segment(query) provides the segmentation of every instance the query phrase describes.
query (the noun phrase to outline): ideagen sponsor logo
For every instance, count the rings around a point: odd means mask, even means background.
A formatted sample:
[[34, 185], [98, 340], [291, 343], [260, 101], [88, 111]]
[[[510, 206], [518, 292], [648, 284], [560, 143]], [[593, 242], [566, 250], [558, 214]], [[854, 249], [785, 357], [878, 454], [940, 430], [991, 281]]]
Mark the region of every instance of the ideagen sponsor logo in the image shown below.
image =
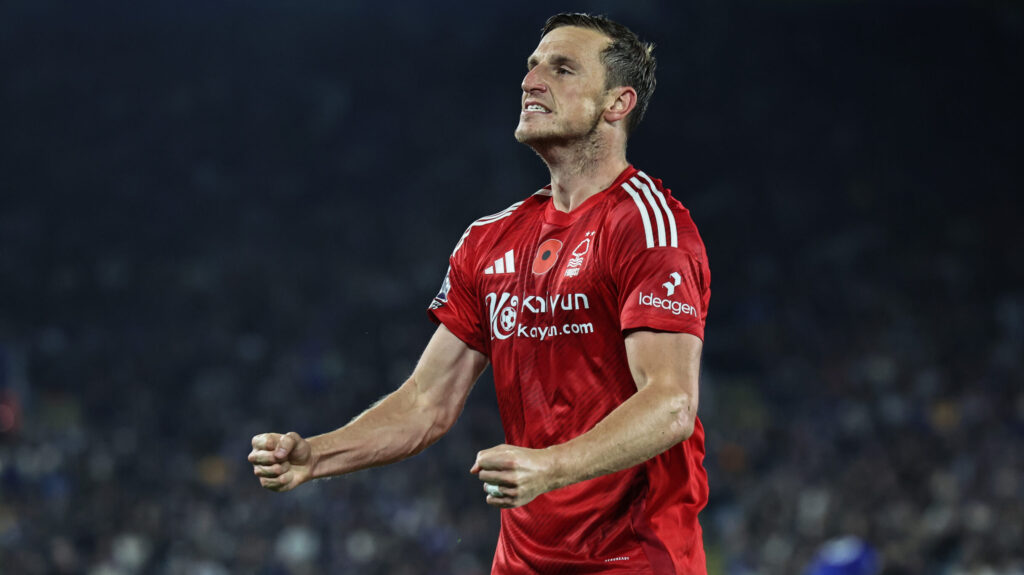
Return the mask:
[[675, 315], [685, 314], [697, 317], [696, 309], [692, 305], [668, 299], [663, 299], [652, 294], [644, 294], [642, 291], [639, 295], [639, 301], [640, 305], [648, 306], [663, 309], [670, 311]]
[[681, 275], [677, 272], [672, 272], [669, 276], [672, 281], [670, 282], [666, 282], [662, 285], [666, 290], [667, 294], [666, 295], [670, 297], [674, 294], [675, 288], [680, 285], [681, 281]]

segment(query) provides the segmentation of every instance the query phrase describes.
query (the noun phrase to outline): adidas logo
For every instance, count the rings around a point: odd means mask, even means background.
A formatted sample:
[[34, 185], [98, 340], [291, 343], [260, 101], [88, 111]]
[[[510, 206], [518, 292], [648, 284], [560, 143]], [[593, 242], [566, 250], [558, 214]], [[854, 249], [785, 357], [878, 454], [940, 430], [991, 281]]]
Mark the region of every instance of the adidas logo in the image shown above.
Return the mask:
[[489, 275], [498, 274], [515, 273], [514, 257], [513, 250], [510, 250], [505, 253], [503, 257], [495, 260], [493, 265], [487, 267], [484, 271], [484, 273]]

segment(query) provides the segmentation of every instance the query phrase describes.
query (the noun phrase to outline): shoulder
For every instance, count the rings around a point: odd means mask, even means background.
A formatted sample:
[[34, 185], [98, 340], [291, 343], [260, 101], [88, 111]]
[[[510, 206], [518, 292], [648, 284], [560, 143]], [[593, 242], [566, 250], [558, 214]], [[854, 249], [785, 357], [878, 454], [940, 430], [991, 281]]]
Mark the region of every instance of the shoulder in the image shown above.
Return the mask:
[[687, 208], [676, 199], [660, 179], [653, 178], [642, 171], [637, 171], [634, 175], [624, 180], [616, 189], [610, 190], [612, 205], [609, 210], [607, 225], [617, 243], [622, 242], [640, 249], [668, 247], [675, 248], [697, 245], [704, 251], [697, 229]]
[[488, 237], [496, 237], [501, 235], [504, 230], [514, 223], [515, 219], [533, 212], [544, 204], [550, 197], [550, 191], [546, 189], [541, 189], [529, 197], [514, 203], [500, 211], [477, 219], [468, 226], [454, 247], [452, 255], [456, 255], [468, 243], [477, 243]]

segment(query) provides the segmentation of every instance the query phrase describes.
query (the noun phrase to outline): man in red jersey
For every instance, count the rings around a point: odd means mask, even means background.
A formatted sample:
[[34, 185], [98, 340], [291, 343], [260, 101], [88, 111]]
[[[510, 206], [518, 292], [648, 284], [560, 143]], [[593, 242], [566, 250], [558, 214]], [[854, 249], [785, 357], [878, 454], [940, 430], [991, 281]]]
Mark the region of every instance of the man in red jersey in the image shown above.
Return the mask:
[[709, 273], [704, 246], [687, 210], [656, 180], [627, 163], [626, 140], [644, 113], [655, 84], [652, 48], [623, 26], [603, 17], [563, 13], [548, 20], [522, 83], [522, 104], [516, 138], [536, 151], [550, 169], [551, 184], [522, 201], [471, 224], [455, 246], [443, 285], [428, 313], [439, 326], [409, 380], [344, 427], [306, 440], [295, 433], [257, 435], [249, 458], [264, 488], [286, 491], [314, 478], [341, 474], [404, 459], [432, 444], [453, 425], [475, 380], [490, 361], [507, 443], [479, 452], [470, 470], [482, 480], [487, 503], [502, 509], [501, 530], [491, 573], [624, 573], [671, 575], [706, 573], [698, 514], [708, 499], [703, 429], [697, 416], [699, 364], [709, 297]]

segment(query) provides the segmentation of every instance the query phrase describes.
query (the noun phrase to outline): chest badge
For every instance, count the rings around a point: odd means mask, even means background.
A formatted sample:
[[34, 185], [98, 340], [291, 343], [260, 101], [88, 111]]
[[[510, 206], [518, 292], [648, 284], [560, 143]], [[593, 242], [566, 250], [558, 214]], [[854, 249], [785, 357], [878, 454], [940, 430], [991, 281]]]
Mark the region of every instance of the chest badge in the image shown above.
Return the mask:
[[562, 245], [561, 241], [554, 239], [548, 239], [540, 245], [533, 261], [532, 270], [534, 274], [541, 275], [549, 271], [556, 263]]
[[573, 257], [569, 259], [565, 272], [564, 277], [570, 278], [578, 275], [584, 264], [586, 255], [589, 253], [591, 245], [591, 237], [596, 233], [592, 231], [586, 233], [586, 237], [579, 243], [572, 253]]

